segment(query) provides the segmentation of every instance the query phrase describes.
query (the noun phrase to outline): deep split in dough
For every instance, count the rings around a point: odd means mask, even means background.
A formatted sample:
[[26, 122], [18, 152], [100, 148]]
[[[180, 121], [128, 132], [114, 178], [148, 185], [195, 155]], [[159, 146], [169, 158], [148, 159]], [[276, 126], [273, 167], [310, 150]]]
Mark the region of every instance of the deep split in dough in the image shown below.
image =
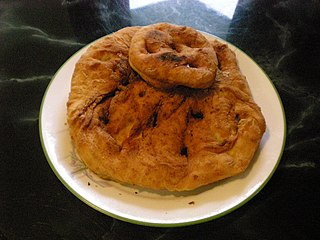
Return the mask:
[[[208, 57], [208, 70], [214, 65], [208, 86], [197, 84], [194, 78], [182, 78], [177, 81], [167, 79], [165, 83], [159, 78], [148, 75], [147, 80], [143, 67], [139, 66], [139, 61], [129, 61], [136, 53], [132, 48], [133, 39], [139, 36], [145, 36], [145, 27], [127, 27], [97, 41], [83, 54], [77, 64], [72, 78], [71, 89], [67, 106], [70, 134], [79, 157], [91, 170], [101, 177], [123, 183], [136, 185], [153, 189], [166, 189], [170, 191], [180, 191], [191, 190], [238, 174], [246, 170], [257, 149], [266, 127], [264, 118], [259, 108], [253, 99], [245, 77], [240, 72], [234, 52], [229, 49], [227, 45], [211, 37], [203, 40], [204, 36], [193, 29], [164, 23], [147, 27], [151, 29], [158, 29], [162, 26], [167, 26], [165, 32], [175, 31], [179, 28], [190, 31], [190, 36], [202, 40]], [[151, 63], [160, 64], [162, 60], [168, 60], [170, 64], [157, 66], [164, 71], [168, 66], [172, 69], [170, 57]], [[186, 54], [178, 51], [173, 38], [171, 54]], [[160, 43], [158, 38], [156, 53], [164, 53], [166, 47], [158, 47]], [[187, 68], [188, 63], [182, 65]]]

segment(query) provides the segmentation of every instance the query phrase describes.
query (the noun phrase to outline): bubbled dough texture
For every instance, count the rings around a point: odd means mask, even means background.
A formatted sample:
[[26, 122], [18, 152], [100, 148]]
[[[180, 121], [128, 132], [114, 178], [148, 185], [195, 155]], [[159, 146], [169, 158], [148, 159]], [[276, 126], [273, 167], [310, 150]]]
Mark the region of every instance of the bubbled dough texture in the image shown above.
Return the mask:
[[194, 88], [207, 88], [213, 85], [217, 68], [217, 60], [215, 52], [208, 41], [201, 33], [190, 27], [173, 25], [166, 23], [159, 23], [143, 27], [137, 31], [132, 40], [129, 51], [129, 61], [132, 68], [147, 82], [157, 88], [171, 88], [179, 85]]
[[180, 87], [169, 90], [159, 90], [146, 83], [129, 65], [128, 56], [131, 39], [139, 27], [128, 27], [101, 39], [92, 45], [78, 62], [73, 75], [70, 96], [67, 104], [70, 133], [79, 156], [91, 170], [101, 177], [123, 183], [133, 184], [154, 189], [166, 189], [172, 191], [191, 190], [243, 172], [247, 167], [254, 155], [265, 129], [265, 122], [259, 107], [254, 103], [245, 78], [239, 71], [234, 53], [225, 45], [215, 40], [209, 40], [215, 50], [219, 61], [219, 66], [214, 84], [209, 89], [197, 90]]

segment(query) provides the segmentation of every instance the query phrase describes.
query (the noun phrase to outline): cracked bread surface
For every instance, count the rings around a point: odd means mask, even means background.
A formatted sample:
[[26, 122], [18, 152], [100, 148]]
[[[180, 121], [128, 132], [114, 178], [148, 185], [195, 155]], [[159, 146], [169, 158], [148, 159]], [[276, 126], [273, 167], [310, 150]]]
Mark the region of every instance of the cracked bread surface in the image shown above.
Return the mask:
[[227, 45], [213, 38], [208, 39], [218, 58], [218, 67], [214, 82], [209, 88], [197, 89], [181, 86], [163, 89], [159, 89], [153, 86], [132, 69], [129, 62], [129, 51], [132, 38], [141, 27], [128, 27], [96, 41], [78, 61], [73, 74], [67, 109], [70, 134], [79, 157], [91, 170], [101, 177], [122, 183], [136, 185], [153, 189], [166, 189], [170, 191], [182, 191], [191, 190], [241, 173], [247, 168], [257, 149], [266, 127], [264, 118], [258, 105], [254, 102], [245, 77], [240, 72], [234, 52], [229, 49]]

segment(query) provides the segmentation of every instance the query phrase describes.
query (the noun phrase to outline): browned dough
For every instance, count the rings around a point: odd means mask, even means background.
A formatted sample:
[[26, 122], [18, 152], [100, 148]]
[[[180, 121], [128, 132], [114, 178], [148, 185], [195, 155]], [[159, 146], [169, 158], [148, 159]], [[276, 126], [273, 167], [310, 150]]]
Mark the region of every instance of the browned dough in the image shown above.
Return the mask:
[[190, 27], [173, 25], [166, 23], [160, 23], [143, 27], [133, 36], [129, 52], [129, 61], [132, 68], [139, 73], [145, 81], [158, 88], [170, 88], [181, 85], [193, 88], [208, 88], [213, 84], [217, 68], [217, 59], [215, 53], [207, 39], [201, 33]]
[[84, 163], [94, 172], [101, 177], [123, 183], [132, 184], [154, 189], [166, 189], [172, 191], [190, 190], [239, 174], [247, 168], [258, 147], [266, 126], [262, 113], [253, 99], [245, 78], [239, 70], [235, 54], [227, 46], [210, 37], [209, 43], [216, 55], [219, 63], [212, 86], [204, 89], [195, 89], [187, 87], [174, 87], [163, 89], [156, 88], [132, 69], [129, 62], [130, 43], [141, 27], [128, 27], [101, 39], [94, 43], [78, 61], [72, 79], [71, 89], [67, 106], [70, 132], [76, 151]]

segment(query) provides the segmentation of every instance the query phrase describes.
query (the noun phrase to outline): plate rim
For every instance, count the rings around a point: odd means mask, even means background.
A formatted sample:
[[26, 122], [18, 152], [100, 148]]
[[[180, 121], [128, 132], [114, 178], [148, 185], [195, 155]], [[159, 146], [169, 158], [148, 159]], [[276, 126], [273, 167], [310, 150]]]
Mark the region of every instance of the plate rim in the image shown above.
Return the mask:
[[75, 196], [80, 200], [92, 208], [110, 217], [126, 222], [143, 226], [160, 227], [178, 227], [194, 225], [210, 221], [224, 216], [234, 211], [247, 203], [251, 200], [262, 190], [272, 177], [279, 165], [285, 149], [287, 134], [287, 127], [285, 111], [280, 95], [272, 81], [262, 68], [254, 60], [254, 59], [247, 54], [241, 49], [233, 44], [210, 33], [197, 30], [204, 34], [215, 38], [227, 44], [233, 48], [233, 50], [239, 51], [253, 63], [261, 72], [270, 83], [280, 105], [283, 121], [283, 127], [282, 146], [278, 158], [269, 175], [258, 188], [242, 201], [234, 206], [218, 214], [192, 221], [184, 221], [176, 223], [164, 223], [150, 222], [123, 217], [101, 208], [85, 198], [70, 186], [61, 175], [52, 162], [46, 148], [42, 128], [43, 110], [46, 98], [51, 86], [59, 72], [77, 55], [82, 51], [101, 39], [109, 35], [109, 34], [101, 37], [83, 46], [74, 53], [61, 65], [52, 77], [43, 95], [40, 106], [39, 117], [39, 123], [38, 123], [41, 146], [47, 161], [52, 170], [61, 183]]

